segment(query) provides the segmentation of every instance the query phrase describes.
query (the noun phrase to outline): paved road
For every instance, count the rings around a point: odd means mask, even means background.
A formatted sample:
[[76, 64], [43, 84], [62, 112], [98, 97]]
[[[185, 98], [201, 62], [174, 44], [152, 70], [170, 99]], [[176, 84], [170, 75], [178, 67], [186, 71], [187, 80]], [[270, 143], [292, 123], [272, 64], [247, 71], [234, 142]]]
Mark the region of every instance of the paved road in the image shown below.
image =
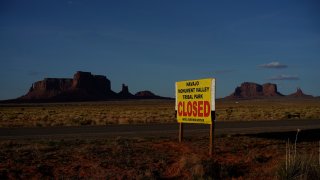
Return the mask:
[[[65, 138], [96, 137], [125, 136], [157, 136], [161, 137], [178, 135], [178, 126], [177, 122], [172, 124], [154, 124], [132, 125], [119, 125], [97, 126], [82, 126], [60, 127], [50, 127], [18, 128], [0, 128], [0, 139], [21, 139], [47, 138]], [[248, 134], [268, 132], [273, 132], [296, 131], [298, 128], [302, 130], [311, 129], [320, 129], [320, 120], [280, 120], [276, 121], [257, 121], [235, 122], [215, 122], [215, 135], [228, 134]], [[195, 124], [185, 124], [185, 135], [204, 134], [209, 133], [209, 125]]]

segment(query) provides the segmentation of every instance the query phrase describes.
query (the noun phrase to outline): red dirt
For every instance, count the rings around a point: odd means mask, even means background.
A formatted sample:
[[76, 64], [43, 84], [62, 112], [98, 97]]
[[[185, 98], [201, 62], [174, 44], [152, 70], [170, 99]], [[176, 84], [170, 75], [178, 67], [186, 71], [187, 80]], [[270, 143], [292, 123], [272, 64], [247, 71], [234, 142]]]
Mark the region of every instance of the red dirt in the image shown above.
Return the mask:
[[[279, 164], [285, 157], [285, 142], [282, 140], [275, 140], [243, 136], [232, 136], [228, 137], [217, 137], [215, 143], [215, 153], [213, 157], [208, 156], [208, 137], [198, 137], [186, 138], [183, 143], [178, 143], [176, 139], [129, 138], [122, 138], [98, 140], [68, 140], [26, 141], [20, 140], [12, 141], [4, 140], [0, 141], [0, 179], [15, 179], [19, 178], [26, 179], [61, 178], [76, 178], [139, 179], [143, 178], [150, 179], [166, 178], [181, 179], [188, 179], [209, 177], [227, 179], [272, 179], [276, 178], [275, 170]], [[317, 152], [317, 144], [308, 142], [298, 144], [298, 149], [310, 152]]]

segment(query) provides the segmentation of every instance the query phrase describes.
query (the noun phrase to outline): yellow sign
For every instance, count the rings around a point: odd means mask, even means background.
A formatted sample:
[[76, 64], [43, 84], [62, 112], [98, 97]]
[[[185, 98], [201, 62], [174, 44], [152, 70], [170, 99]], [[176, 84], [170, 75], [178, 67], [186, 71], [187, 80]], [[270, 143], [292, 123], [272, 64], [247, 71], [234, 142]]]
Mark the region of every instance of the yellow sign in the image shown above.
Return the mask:
[[212, 124], [212, 121], [215, 117], [215, 79], [211, 78], [206, 79], [192, 80], [176, 82], [176, 98], [175, 109], [177, 113], [177, 121], [180, 123], [195, 123], [208, 124]]

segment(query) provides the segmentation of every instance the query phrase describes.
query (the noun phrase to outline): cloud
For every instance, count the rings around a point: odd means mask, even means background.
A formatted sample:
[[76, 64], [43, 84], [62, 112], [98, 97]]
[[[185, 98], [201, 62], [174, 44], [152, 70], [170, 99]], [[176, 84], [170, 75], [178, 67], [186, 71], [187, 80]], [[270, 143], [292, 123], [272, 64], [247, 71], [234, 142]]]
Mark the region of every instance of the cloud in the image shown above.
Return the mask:
[[268, 79], [270, 80], [274, 80], [272, 81], [279, 80], [299, 80], [299, 77], [295, 75], [277, 75], [279, 76], [275, 76]]
[[280, 63], [278, 62], [271, 62], [271, 63], [259, 65], [259, 67], [266, 68], [272, 69], [270, 68], [277, 69], [281, 69], [286, 68], [289, 66]]

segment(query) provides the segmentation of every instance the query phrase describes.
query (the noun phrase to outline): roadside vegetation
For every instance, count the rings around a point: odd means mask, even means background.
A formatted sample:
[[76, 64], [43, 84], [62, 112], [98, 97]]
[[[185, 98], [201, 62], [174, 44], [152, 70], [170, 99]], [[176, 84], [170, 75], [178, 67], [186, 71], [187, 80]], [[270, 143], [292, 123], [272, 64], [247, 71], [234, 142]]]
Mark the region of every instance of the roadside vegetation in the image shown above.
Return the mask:
[[[318, 166], [319, 131], [310, 131], [300, 138], [296, 145], [297, 154], [314, 155], [302, 160], [298, 158], [285, 165], [288, 157], [287, 148], [287, 136], [292, 143], [295, 133], [279, 134], [265, 134], [245, 136], [231, 135], [220, 136], [215, 138], [215, 152], [213, 157], [208, 157], [208, 136], [198, 136], [186, 137], [183, 143], [178, 143], [176, 137], [132, 137], [128, 138], [122, 137], [98, 139], [61, 139], [11, 140], [0, 140], [0, 179], [51, 179], [86, 179], [90, 178], [109, 179], [160, 179], [164, 178], [175, 179], [289, 179], [303, 176], [292, 176], [295, 172], [302, 173], [308, 179], [317, 179], [319, 170]], [[290, 151], [292, 156], [294, 151]]]
[[281, 162], [278, 166], [277, 171], [277, 175], [278, 179], [284, 180], [289, 179], [320, 179], [320, 141], [319, 139], [318, 153], [312, 152], [314, 153], [307, 152], [309, 151], [298, 152], [297, 145], [298, 135], [300, 131], [298, 128], [295, 139], [294, 144], [291, 144], [289, 138], [287, 143], [286, 144], [286, 152], [285, 161]]
[[[140, 101], [118, 101], [96, 102], [72, 103], [31, 104], [0, 104], [0, 127], [35, 127], [58, 126], [100, 125], [121, 124], [134, 124], [157, 123], [176, 123], [174, 100], [142, 100]], [[218, 100], [216, 104], [216, 110], [217, 120], [222, 121], [274, 120], [289, 119], [320, 119], [320, 100], [316, 99], [262, 99], [258, 100], [243, 100], [239, 101], [229, 100]]]
[[236, 101], [228, 100], [230, 101], [217, 102], [217, 120], [233, 120], [237, 121], [256, 120], [270, 120], [293, 119], [320, 119], [320, 99], [298, 99], [264, 99], [248, 100]]

